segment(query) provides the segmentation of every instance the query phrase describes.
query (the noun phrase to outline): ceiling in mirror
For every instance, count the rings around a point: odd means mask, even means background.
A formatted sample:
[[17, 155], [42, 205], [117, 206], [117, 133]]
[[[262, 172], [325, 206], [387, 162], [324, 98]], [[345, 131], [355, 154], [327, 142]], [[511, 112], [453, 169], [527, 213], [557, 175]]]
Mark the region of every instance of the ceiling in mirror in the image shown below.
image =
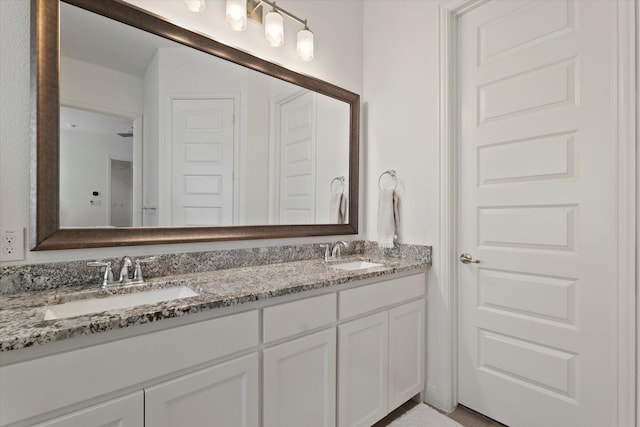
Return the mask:
[[[53, 33], [51, 18], [57, 14], [48, 0], [38, 0], [34, 30], [37, 34], [35, 71], [37, 110], [35, 189], [32, 247], [42, 249], [340, 234], [357, 233], [358, 96], [317, 79], [297, 74], [176, 26], [120, 1], [69, 0], [61, 3], [59, 11], [60, 45], [45, 36]], [[57, 185], [54, 196], [42, 194], [42, 180], [48, 178]], [[45, 153], [59, 158], [59, 167], [40, 162]], [[54, 136], [44, 132], [53, 130], [59, 137], [59, 151]], [[54, 73], [53, 62], [59, 62], [59, 75]]]

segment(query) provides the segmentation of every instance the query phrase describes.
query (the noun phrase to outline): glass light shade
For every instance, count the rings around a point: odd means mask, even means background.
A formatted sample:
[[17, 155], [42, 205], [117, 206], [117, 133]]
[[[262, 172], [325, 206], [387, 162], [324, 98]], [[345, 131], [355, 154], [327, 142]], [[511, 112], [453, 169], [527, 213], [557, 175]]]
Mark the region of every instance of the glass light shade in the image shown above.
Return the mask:
[[246, 0], [226, 0], [226, 21], [231, 28], [235, 31], [244, 31], [247, 26], [247, 19]]
[[297, 35], [297, 50], [298, 54], [303, 61], [311, 61], [314, 56], [314, 40], [313, 33], [309, 30], [305, 28], [299, 31]]
[[269, 44], [273, 47], [278, 47], [283, 45], [284, 39], [283, 18], [281, 14], [274, 10], [266, 14], [265, 19], [265, 36]]
[[205, 7], [205, 0], [183, 0], [183, 3], [190, 11], [195, 12], [199, 12], [204, 11]]

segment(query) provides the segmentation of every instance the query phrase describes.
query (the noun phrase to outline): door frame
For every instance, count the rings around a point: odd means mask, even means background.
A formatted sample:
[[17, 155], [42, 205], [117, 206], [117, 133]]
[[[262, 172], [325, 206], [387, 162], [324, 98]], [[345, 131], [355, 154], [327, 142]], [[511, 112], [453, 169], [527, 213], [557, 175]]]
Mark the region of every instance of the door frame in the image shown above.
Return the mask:
[[[617, 118], [617, 147], [616, 160], [617, 176], [616, 213], [618, 221], [617, 246], [617, 283], [618, 319], [616, 356], [617, 374], [617, 394], [610, 396], [610, 404], [618, 408], [616, 419], [618, 427], [635, 425], [636, 409], [640, 412], [640, 402], [636, 402], [637, 384], [636, 370], [637, 350], [637, 295], [638, 279], [635, 268], [640, 262], [636, 248], [639, 240], [636, 227], [638, 177], [637, 172], [637, 117], [638, 109], [636, 53], [638, 2], [617, 1], [617, 83], [616, 90], [618, 111]], [[434, 340], [438, 349], [434, 354], [439, 370], [435, 383], [438, 388], [426, 389], [427, 400], [445, 411], [453, 411], [458, 403], [457, 377], [458, 373], [458, 311], [457, 245], [459, 209], [457, 201], [459, 184], [458, 177], [458, 135], [457, 92], [458, 68], [457, 23], [461, 16], [485, 4], [490, 0], [452, 0], [439, 8], [439, 217], [440, 230], [437, 255], [434, 259], [443, 306], [433, 321], [438, 324], [441, 332]]]

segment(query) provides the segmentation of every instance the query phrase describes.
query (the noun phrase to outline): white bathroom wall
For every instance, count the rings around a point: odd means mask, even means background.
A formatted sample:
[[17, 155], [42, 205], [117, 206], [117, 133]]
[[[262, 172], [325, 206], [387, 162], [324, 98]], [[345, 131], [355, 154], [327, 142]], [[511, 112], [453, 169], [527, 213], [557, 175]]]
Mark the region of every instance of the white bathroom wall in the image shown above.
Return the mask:
[[[640, 424], [640, 348], [636, 347], [636, 424]], [[636, 106], [640, 106], [640, 41], [638, 36], [636, 39]], [[640, 287], [640, 278], [636, 275], [636, 325], [640, 325], [640, 293], [638, 291]], [[636, 2], [636, 14], [635, 18], [636, 28], [636, 34], [640, 34], [640, 5]], [[640, 347], [640, 326], [635, 329], [637, 334], [636, 341], [636, 345]], [[636, 196], [636, 212], [640, 212], [640, 198]], [[636, 263], [636, 267], [640, 265], [640, 251], [636, 250], [637, 258]], [[638, 108], [638, 115], [636, 125], [640, 127], [640, 108]], [[637, 188], [640, 189], [640, 174], [637, 174]], [[638, 235], [635, 240], [640, 242], [640, 235]], [[635, 232], [640, 233], [640, 228], [637, 227]]]
[[204, 34], [221, 42], [298, 72], [322, 79], [357, 93], [362, 93], [362, 67], [363, 19], [362, 10], [364, 1], [360, 0], [321, 1], [315, 0], [282, 0], [277, 2], [279, 6], [302, 18], [307, 18], [309, 27], [314, 34], [315, 58], [309, 62], [304, 62], [299, 59], [295, 50], [297, 32], [301, 29], [300, 25], [289, 19], [285, 19], [285, 42], [281, 48], [271, 48], [265, 40], [263, 26], [249, 20], [247, 30], [243, 32], [233, 32], [225, 22], [225, 0], [206, 0], [206, 9], [200, 13], [191, 12], [182, 6], [182, 0], [125, 0], [128, 2], [164, 17], [174, 23]]
[[[348, 153], [348, 148], [343, 142], [349, 139], [349, 112], [348, 105], [325, 96], [317, 96], [317, 119], [318, 123], [317, 146], [316, 187], [316, 223], [330, 223], [329, 211], [331, 191], [338, 191], [342, 188], [344, 196], [348, 197], [349, 158]], [[337, 182], [332, 184], [333, 179], [341, 176], [346, 178], [343, 187]], [[348, 205], [346, 214], [348, 218]]]
[[[173, 184], [170, 165], [167, 161], [171, 155], [172, 109], [172, 100], [177, 99], [201, 98], [225, 96], [237, 98], [244, 108], [240, 112], [240, 123], [245, 124], [251, 121], [247, 117], [245, 102], [247, 95], [247, 70], [230, 62], [213, 60], [210, 56], [198, 51], [181, 47], [159, 49], [157, 56], [158, 77], [157, 104], [152, 107], [158, 110], [158, 121], [147, 124], [157, 127], [157, 140], [145, 139], [145, 145], [155, 145], [160, 150], [158, 175], [149, 178], [159, 183], [158, 194], [147, 194], [151, 198], [155, 198], [159, 201], [157, 214], [160, 225], [171, 225], [170, 214], [172, 207], [168, 190]], [[246, 133], [242, 127], [237, 140], [240, 146], [248, 145]], [[243, 175], [252, 172], [241, 169], [238, 179], [243, 183], [249, 178]], [[261, 179], [266, 179], [266, 172]]]
[[[439, 5], [445, 1], [404, 0], [400, 2], [392, 0], [364, 1], [364, 103], [365, 143], [365, 188], [367, 196], [366, 211], [366, 234], [371, 241], [376, 239], [378, 176], [387, 169], [397, 170], [400, 219], [399, 241], [403, 243], [425, 244], [434, 245], [434, 257], [438, 257], [439, 207], [438, 203], [439, 195], [438, 98], [439, 72]], [[440, 294], [439, 274], [436, 262], [428, 272], [427, 397], [431, 403], [439, 405], [442, 378], [440, 368], [442, 361], [438, 360], [439, 336], [442, 329], [440, 319], [448, 313], [441, 313], [443, 305]]]
[[[146, 147], [143, 147], [143, 192], [142, 206], [148, 209], [143, 209], [143, 215], [142, 222], [143, 226], [155, 226], [159, 225], [159, 218], [157, 209], [159, 205], [159, 182], [157, 177], [159, 176], [159, 157], [158, 144], [148, 143]], [[148, 66], [143, 79], [144, 83], [143, 134], [145, 140], [150, 141], [158, 141], [160, 132], [159, 125], [159, 114], [160, 109], [159, 104], [159, 55], [157, 52]]]
[[[195, 14], [183, 8], [181, 1], [153, 0], [130, 0], [177, 23], [201, 30], [228, 44], [238, 47], [286, 67], [327, 81], [357, 93], [362, 93], [363, 53], [363, 2], [359, 0], [343, 0], [339, 3], [309, 0], [284, 0], [277, 3], [299, 16], [308, 18], [310, 27], [316, 37], [315, 59], [309, 63], [301, 62], [295, 51], [295, 35], [299, 28], [289, 19], [285, 24], [285, 45], [277, 49], [270, 48], [266, 43], [260, 26], [251, 22], [247, 32], [232, 32], [224, 21], [224, 0], [208, 0], [205, 14]], [[0, 101], [0, 227], [28, 228], [29, 208], [29, 133], [31, 105], [29, 101], [30, 59], [29, 49], [30, 31], [30, 2], [23, 0], [1, 0], [0, 8]], [[33, 252], [27, 251], [25, 260], [17, 263], [34, 263], [116, 256], [126, 253], [132, 256], [154, 253], [167, 253], [287, 244], [296, 242], [307, 243], [326, 241], [331, 237], [265, 240], [175, 245], [168, 245]]]
[[[237, 218], [241, 224], [254, 225], [269, 224], [269, 181], [268, 177], [269, 155], [269, 132], [263, 131], [270, 128], [269, 109], [269, 100], [271, 96], [271, 85], [265, 85], [264, 78], [257, 73], [249, 73], [247, 85], [247, 102], [243, 102], [241, 106], [243, 114], [250, 121], [250, 125], [242, 128], [241, 135], [248, 143], [240, 145], [240, 170], [245, 172], [246, 179], [242, 179], [239, 183], [239, 203], [242, 207]], [[256, 171], [256, 179], [250, 179], [251, 171]], [[261, 179], [257, 177], [265, 177]]]
[[[62, 227], [109, 226], [109, 166], [111, 158], [132, 161], [132, 143], [131, 138], [123, 138], [117, 135], [103, 135], [62, 129], [60, 141], [61, 149], [60, 163], [61, 201], [60, 223]], [[99, 192], [98, 196], [91, 195], [95, 191]]]
[[68, 57], [61, 57], [60, 64], [60, 95], [61, 103], [70, 106], [74, 106], [97, 111], [106, 112], [134, 117], [143, 113], [143, 93], [144, 87], [142, 79], [136, 76], [114, 70]]

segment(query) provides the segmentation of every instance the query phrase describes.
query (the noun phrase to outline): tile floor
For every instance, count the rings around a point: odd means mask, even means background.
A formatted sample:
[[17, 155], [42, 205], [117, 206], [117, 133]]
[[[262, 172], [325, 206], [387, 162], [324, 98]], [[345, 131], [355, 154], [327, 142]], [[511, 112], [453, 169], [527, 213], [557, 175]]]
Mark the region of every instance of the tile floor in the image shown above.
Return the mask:
[[[504, 425], [475, 412], [465, 407], [460, 405], [452, 414], [444, 414], [464, 427], [505, 427]], [[403, 414], [419, 404], [413, 401], [408, 401], [400, 407], [371, 427], [393, 427], [393, 421], [399, 418]], [[414, 426], [417, 427], [422, 427], [424, 426]], [[424, 427], [429, 427], [425, 425]]]

